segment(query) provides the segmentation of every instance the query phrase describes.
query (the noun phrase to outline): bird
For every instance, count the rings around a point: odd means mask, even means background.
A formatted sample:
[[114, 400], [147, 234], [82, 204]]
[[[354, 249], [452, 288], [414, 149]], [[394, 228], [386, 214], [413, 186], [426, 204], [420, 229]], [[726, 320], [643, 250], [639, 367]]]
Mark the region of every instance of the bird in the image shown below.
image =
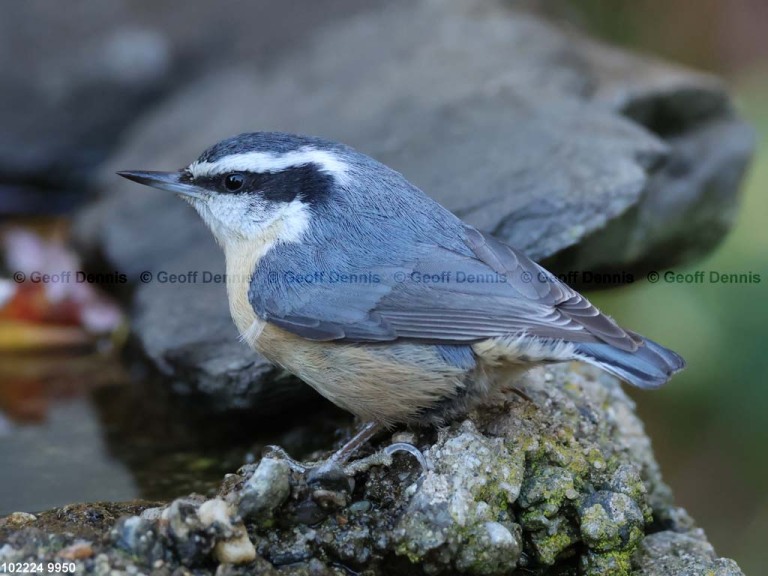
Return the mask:
[[440, 425], [467, 413], [531, 367], [554, 362], [580, 361], [595, 366], [640, 389], [658, 388], [686, 365], [681, 355], [622, 327], [553, 274], [516, 249], [466, 223], [408, 181], [401, 173], [346, 145], [317, 137], [275, 132], [251, 132], [225, 139], [213, 145], [180, 171], [122, 171], [117, 174], [135, 182], [177, 194], [196, 210], [223, 250], [226, 263], [226, 285], [231, 315], [243, 341], [270, 361], [302, 379], [330, 401], [358, 417], [365, 425], [337, 454], [336, 461], [345, 461], [379, 430], [399, 425]]

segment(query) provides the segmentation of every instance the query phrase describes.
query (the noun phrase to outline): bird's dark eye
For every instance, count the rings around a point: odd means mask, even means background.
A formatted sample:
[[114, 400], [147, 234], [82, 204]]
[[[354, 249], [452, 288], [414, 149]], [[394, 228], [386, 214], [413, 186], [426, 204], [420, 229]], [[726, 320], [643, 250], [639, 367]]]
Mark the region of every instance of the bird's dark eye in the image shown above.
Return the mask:
[[235, 192], [241, 189], [245, 182], [245, 178], [243, 174], [236, 173], [232, 173], [225, 176], [223, 182], [224, 186], [227, 190], [231, 192]]

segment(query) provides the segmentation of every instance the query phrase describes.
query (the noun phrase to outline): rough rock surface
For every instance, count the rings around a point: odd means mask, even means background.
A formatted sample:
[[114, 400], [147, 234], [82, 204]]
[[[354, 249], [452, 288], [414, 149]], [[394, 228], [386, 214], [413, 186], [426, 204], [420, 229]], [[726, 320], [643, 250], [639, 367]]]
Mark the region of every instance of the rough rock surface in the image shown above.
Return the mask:
[[138, 573], [169, 574], [183, 566], [197, 574], [462, 574], [490, 576], [517, 573], [535, 575], [741, 576], [735, 561], [718, 558], [702, 533], [684, 511], [674, 507], [633, 407], [616, 380], [586, 366], [567, 365], [530, 372], [523, 387], [530, 401], [511, 393], [494, 407], [486, 407], [438, 431], [400, 432], [394, 440], [409, 440], [422, 450], [430, 467], [423, 471], [411, 456], [396, 454], [390, 466], [376, 465], [355, 474], [352, 483], [343, 477], [312, 482], [273, 455], [225, 477], [217, 497], [187, 496], [162, 506], [148, 504], [69, 507], [39, 515], [15, 514], [0, 521], [0, 561], [21, 562], [72, 559], [79, 573]]
[[[121, 149], [108, 164], [102, 179], [106, 198], [79, 219], [80, 246], [136, 281], [143, 270], [154, 274], [152, 281], [138, 288], [134, 318], [136, 343], [158, 368], [189, 392], [204, 392], [218, 407], [243, 406], [259, 397], [274, 372], [264, 360], [238, 343], [225, 307], [222, 281], [204, 282], [203, 273], [223, 273], [222, 255], [194, 212], [172, 196], [115, 178], [114, 169], [167, 169], [186, 165], [213, 141], [242, 131], [274, 129], [316, 134], [347, 142], [402, 171], [417, 185], [472, 224], [495, 233], [537, 259], [548, 258], [555, 271], [585, 270], [634, 271], [686, 261], [710, 249], [731, 225], [738, 185], [752, 148], [751, 133], [735, 115], [725, 90], [715, 79], [605, 47], [498, 2], [452, 0], [443, 2], [393, 3], [323, 27], [301, 48], [282, 52], [276, 43], [272, 65], [265, 68], [246, 62], [223, 67], [198, 79], [139, 119]], [[160, 285], [158, 271], [182, 274], [198, 270], [197, 279]], [[302, 389], [288, 386], [291, 395]]]
[[[157, 98], [220, 66], [224, 58], [246, 59], [255, 63], [269, 63], [276, 50], [284, 53], [302, 44], [310, 31], [328, 21], [336, 21], [363, 8], [357, 0], [327, 0], [320, 5], [312, 0], [296, 0], [286, 3], [189, 0], [184, 6], [183, 19], [176, 3], [151, 0], [128, 0], [116, 2], [81, 0], [67, 10], [51, 10], [47, 0], [34, 0], [6, 5], [0, 23], [0, 71], [4, 87], [0, 95], [0, 190], [2, 194], [1, 213], [66, 211], [85, 199], [87, 184], [92, 180], [94, 170], [110, 153], [137, 115], [151, 107]], [[368, 0], [371, 7], [383, 0]]]

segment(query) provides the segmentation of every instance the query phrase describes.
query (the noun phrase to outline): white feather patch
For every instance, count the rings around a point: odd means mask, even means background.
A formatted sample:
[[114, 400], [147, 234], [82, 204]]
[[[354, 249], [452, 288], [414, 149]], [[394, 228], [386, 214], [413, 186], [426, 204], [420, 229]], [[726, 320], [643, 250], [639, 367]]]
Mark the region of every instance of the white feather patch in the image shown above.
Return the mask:
[[317, 165], [321, 171], [326, 173], [341, 181], [346, 177], [348, 165], [331, 152], [308, 147], [304, 147], [297, 150], [282, 154], [263, 152], [251, 152], [228, 155], [214, 162], [194, 162], [188, 168], [193, 178], [208, 177], [232, 172], [245, 171], [260, 173], [269, 173], [282, 171], [288, 168], [311, 164]]
[[252, 347], [254, 347], [265, 327], [265, 322], [257, 317], [256, 319], [252, 321], [250, 327], [248, 328], [240, 334], [240, 340]]
[[498, 364], [507, 362], [516, 363], [536, 363], [544, 361], [565, 361], [574, 359], [576, 347], [573, 343], [562, 340], [551, 340], [535, 338], [523, 333], [488, 339], [473, 345], [474, 352], [489, 364]]
[[287, 204], [280, 215], [280, 221], [281, 225], [275, 239], [278, 242], [300, 242], [309, 226], [310, 220], [310, 212], [308, 206], [300, 200], [294, 200]]

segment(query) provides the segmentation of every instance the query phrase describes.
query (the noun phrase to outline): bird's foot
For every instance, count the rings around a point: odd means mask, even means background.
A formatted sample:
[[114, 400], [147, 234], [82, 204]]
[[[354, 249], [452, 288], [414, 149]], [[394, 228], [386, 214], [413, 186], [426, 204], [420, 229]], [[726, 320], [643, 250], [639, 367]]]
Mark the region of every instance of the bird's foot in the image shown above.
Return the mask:
[[282, 447], [274, 445], [268, 445], [262, 450], [262, 458], [272, 458], [286, 462], [290, 466], [291, 470], [300, 474], [306, 474], [313, 466], [314, 462], [306, 463], [297, 460], [290, 456]]
[[373, 423], [365, 423], [352, 438], [326, 460], [317, 462], [301, 462], [294, 459], [278, 446], [268, 446], [264, 454], [278, 458], [288, 463], [292, 470], [306, 476], [308, 485], [327, 490], [351, 489], [349, 480], [357, 474], [366, 471], [375, 466], [390, 466], [392, 462], [392, 456], [398, 452], [405, 452], [413, 456], [421, 467], [422, 474], [429, 469], [427, 461], [421, 451], [411, 444], [403, 442], [397, 442], [367, 457], [357, 460], [351, 460], [354, 455], [369, 441], [382, 430], [380, 425]]
[[392, 456], [398, 452], [405, 452], [414, 457], [421, 467], [422, 474], [429, 470], [429, 466], [427, 460], [421, 451], [413, 445], [405, 442], [396, 442], [377, 452], [364, 458], [350, 462], [344, 468], [345, 473], [349, 476], [354, 476], [355, 474], [369, 470], [372, 466], [390, 466], [392, 463]]

